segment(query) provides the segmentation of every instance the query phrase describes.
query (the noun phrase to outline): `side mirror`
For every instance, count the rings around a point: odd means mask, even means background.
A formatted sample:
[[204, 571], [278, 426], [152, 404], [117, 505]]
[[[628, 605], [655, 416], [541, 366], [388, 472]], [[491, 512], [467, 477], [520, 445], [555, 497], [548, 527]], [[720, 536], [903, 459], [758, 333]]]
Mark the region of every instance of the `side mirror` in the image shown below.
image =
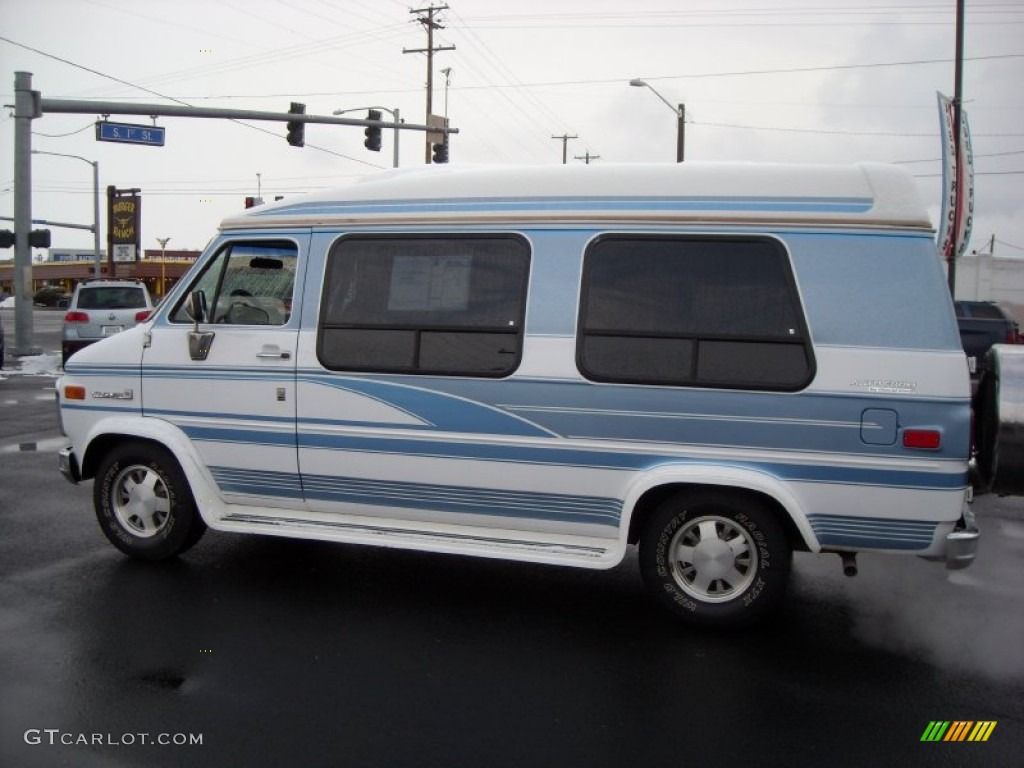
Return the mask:
[[206, 297], [203, 291], [198, 290], [193, 292], [189, 295], [188, 306], [188, 311], [195, 324], [194, 331], [198, 332], [198, 328], [199, 324], [208, 322], [208, 307]]
[[189, 294], [187, 307], [188, 311], [194, 322], [194, 328], [188, 335], [189, 354], [191, 359], [197, 361], [206, 360], [212, 346], [215, 333], [211, 331], [203, 332], [199, 331], [199, 323], [208, 321], [208, 308], [205, 292], [197, 290]]

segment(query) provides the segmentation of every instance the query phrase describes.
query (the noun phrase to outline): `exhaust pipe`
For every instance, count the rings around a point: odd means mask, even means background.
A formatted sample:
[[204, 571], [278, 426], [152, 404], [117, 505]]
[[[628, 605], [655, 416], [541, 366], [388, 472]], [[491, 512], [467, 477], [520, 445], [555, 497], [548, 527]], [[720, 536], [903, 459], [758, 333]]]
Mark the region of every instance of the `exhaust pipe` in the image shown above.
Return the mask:
[[843, 572], [845, 576], [852, 578], [858, 574], [858, 567], [856, 561], [856, 553], [844, 552], [839, 553], [842, 563]]

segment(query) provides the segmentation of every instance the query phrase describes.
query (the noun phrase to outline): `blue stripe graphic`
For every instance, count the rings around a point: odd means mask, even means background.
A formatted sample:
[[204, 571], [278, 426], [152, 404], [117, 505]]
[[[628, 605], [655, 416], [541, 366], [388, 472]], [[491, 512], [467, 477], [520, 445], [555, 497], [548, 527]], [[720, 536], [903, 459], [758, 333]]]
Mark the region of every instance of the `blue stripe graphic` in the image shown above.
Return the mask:
[[[730, 467], [763, 473], [786, 481], [941, 490], [960, 490], [966, 485], [965, 473], [929, 472], [806, 464], [792, 464], [774, 461], [710, 461], [666, 454], [592, 450], [563, 447], [554, 443], [550, 446], [453, 442], [405, 438], [378, 438], [361, 436], [301, 434], [297, 436], [299, 448], [340, 452], [353, 452], [420, 457], [621, 470], [647, 470], [661, 465]], [[296, 436], [291, 433], [217, 427], [186, 426], [181, 427], [192, 440], [232, 443], [292, 446], [296, 444]]]
[[897, 520], [881, 518], [859, 518], [822, 514], [810, 514], [807, 519], [822, 546], [836, 546], [871, 549], [918, 550], [926, 549], [932, 543], [937, 523], [908, 520]]
[[482, 515], [592, 524], [615, 527], [619, 524], [621, 501], [613, 498], [507, 490], [462, 486], [374, 480], [341, 476], [305, 475], [301, 478], [291, 473], [259, 471], [217, 466], [210, 468], [217, 483], [225, 492], [293, 498], [306, 498], [333, 502]]
[[248, 470], [229, 467], [211, 466], [210, 469], [218, 485], [226, 492], [299, 499], [303, 499], [302, 486], [299, 476], [293, 473]]
[[272, 210], [250, 212], [249, 216], [260, 217], [327, 215], [430, 213], [501, 213], [513, 211], [532, 212], [632, 212], [639, 211], [806, 212], [860, 213], [870, 210], [874, 202], [872, 198], [852, 197], [724, 197], [710, 198], [693, 196], [663, 197], [581, 197], [572, 198], [554, 197], [543, 198], [533, 197], [397, 199], [374, 201], [305, 202]]

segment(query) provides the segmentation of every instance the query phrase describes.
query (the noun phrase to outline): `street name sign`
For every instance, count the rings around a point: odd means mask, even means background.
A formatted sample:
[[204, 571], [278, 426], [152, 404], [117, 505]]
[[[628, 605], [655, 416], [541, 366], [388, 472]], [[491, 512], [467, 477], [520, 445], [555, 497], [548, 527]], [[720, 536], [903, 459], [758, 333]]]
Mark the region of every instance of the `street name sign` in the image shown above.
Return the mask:
[[138, 144], [153, 146], [163, 146], [165, 141], [165, 127], [98, 121], [96, 124], [96, 140], [112, 142]]

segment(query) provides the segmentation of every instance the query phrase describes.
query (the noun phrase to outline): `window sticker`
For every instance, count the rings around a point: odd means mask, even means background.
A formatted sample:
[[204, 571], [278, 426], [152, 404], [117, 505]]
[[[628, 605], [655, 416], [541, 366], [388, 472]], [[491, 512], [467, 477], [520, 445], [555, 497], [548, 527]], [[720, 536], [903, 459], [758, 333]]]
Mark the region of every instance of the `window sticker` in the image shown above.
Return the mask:
[[472, 257], [468, 255], [456, 256], [445, 256], [397, 255], [394, 259], [387, 307], [388, 311], [449, 311], [466, 310], [469, 300]]

